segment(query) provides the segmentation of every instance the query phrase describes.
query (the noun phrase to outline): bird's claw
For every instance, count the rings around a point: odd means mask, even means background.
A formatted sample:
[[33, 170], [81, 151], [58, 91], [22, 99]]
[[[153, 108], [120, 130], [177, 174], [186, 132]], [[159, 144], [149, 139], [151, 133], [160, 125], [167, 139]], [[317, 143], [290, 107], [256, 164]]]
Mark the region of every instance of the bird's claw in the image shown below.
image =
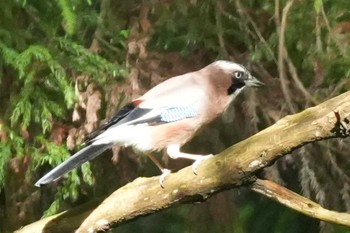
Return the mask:
[[162, 169], [161, 172], [162, 170], [162, 174], [161, 174], [159, 179], [159, 183], [162, 188], [164, 188], [163, 182], [164, 182], [166, 176], [168, 176], [171, 172], [171, 170], [167, 169]]
[[211, 158], [214, 157], [212, 154], [207, 155], [201, 156], [201, 158], [197, 159], [192, 165], [192, 170], [195, 175], [197, 175], [197, 170], [199, 166], [203, 161]]

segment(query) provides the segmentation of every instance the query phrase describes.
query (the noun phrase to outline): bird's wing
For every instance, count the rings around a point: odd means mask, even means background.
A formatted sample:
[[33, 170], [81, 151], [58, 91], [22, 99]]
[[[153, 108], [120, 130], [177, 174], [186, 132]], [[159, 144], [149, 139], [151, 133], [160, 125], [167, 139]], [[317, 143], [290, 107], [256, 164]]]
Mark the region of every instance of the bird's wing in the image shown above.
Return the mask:
[[[135, 101], [136, 102], [131, 102], [127, 104], [123, 107], [116, 113], [105, 123], [102, 125], [97, 129], [89, 134], [86, 138], [86, 140], [84, 144], [90, 144], [91, 140], [92, 140], [107, 129], [112, 126], [118, 124], [120, 124], [120, 121], [124, 119], [126, 117], [137, 108], [137, 102]], [[140, 113], [138, 114], [145, 114], [143, 113], [145, 112], [141, 113], [142, 112], [138, 110], [136, 111]], [[135, 114], [134, 112], [133, 116]]]
[[141, 97], [126, 105], [118, 112], [105, 124], [100, 127], [97, 131], [93, 132], [86, 143], [86, 144], [90, 144], [99, 140], [106, 136], [105, 132], [109, 129], [117, 127], [121, 125], [134, 125], [147, 123], [147, 124], [151, 125], [167, 123], [181, 120], [186, 118], [190, 118], [198, 115], [201, 109], [206, 95], [205, 90], [198, 85], [191, 75], [186, 74], [169, 79], [154, 87]]
[[190, 117], [195, 115], [195, 111], [199, 111], [204, 98], [206, 94], [204, 89], [200, 87], [193, 78], [194, 74], [190, 75], [187, 74], [171, 78], [159, 84], [150, 90], [145, 94], [139, 98], [129, 103], [122, 108], [104, 124], [99, 128], [87, 136], [86, 144], [91, 143], [97, 136], [101, 134], [109, 128], [118, 126], [124, 124], [156, 123], [160, 121], [164, 123], [171, 118], [172, 121], [181, 120], [182, 117]]
[[192, 104], [190, 103], [202, 102], [207, 94], [206, 85], [203, 85], [203, 83], [197, 83], [202, 79], [196, 79], [196, 76], [199, 76], [198, 72], [194, 72], [172, 78], [165, 81], [156, 86], [136, 100], [140, 101], [139, 107], [146, 108], [159, 108], [167, 106], [186, 106]]

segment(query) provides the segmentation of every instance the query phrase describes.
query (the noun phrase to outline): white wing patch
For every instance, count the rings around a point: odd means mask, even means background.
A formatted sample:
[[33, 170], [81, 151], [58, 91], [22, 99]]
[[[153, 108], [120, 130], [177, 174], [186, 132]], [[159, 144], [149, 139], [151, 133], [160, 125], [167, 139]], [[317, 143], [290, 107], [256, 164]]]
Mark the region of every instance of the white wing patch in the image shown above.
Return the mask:
[[146, 124], [139, 124], [135, 125], [122, 125], [112, 128], [110, 128], [98, 136], [96, 140], [91, 145], [110, 144], [115, 144], [126, 147], [131, 146], [135, 149], [139, 151], [149, 151], [152, 149], [151, 138], [151, 128]]

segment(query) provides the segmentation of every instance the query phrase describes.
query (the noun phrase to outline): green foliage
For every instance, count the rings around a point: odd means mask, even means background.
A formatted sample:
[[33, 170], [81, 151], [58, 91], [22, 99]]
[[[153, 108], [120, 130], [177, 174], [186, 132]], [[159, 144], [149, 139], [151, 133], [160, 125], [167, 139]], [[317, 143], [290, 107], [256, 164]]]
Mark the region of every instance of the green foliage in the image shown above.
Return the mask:
[[[3, 110], [0, 114], [0, 121], [1, 125], [0, 134], [7, 135], [6, 140], [0, 142], [0, 192], [8, 173], [9, 161], [16, 156], [20, 158], [24, 155], [30, 155], [31, 168], [26, 178], [27, 182], [33, 183], [32, 175], [41, 167], [54, 167], [66, 159], [70, 154], [64, 145], [58, 145], [48, 140], [54, 124], [59, 123], [69, 122], [70, 117], [68, 113], [76, 101], [74, 86], [74, 76], [85, 75], [98, 84], [104, 84], [117, 81], [125, 76], [125, 69], [115, 60], [111, 61], [88, 49], [84, 45], [88, 42], [84, 33], [100, 25], [96, 23], [98, 6], [90, 1], [80, 0], [71, 1], [63, 0], [39, 2], [35, 1], [6, 1], [1, 3], [0, 18], [0, 103]], [[63, 201], [77, 199], [79, 192], [79, 185], [83, 182], [92, 186], [93, 180], [89, 165], [83, 165], [82, 169], [83, 173], [82, 177], [75, 171], [69, 174], [64, 184], [56, 194], [56, 199], [45, 214], [51, 214], [58, 210]], [[127, 30], [123, 30], [116, 38], [115, 42], [125, 46], [127, 38]], [[28, 133], [28, 138], [23, 138], [23, 133]]]
[[[32, 153], [32, 157], [35, 158], [35, 163], [33, 163], [34, 168], [38, 168], [40, 166], [47, 164], [54, 166], [62, 162], [69, 157], [69, 154], [66, 148], [62, 146], [54, 144], [46, 139], [41, 135], [35, 138], [35, 145], [37, 145]], [[41, 148], [45, 148], [44, 150]]]
[[215, 9], [215, 1], [204, 1], [198, 4], [200, 5], [192, 4], [187, 4], [186, 1], [177, 1], [172, 5], [158, 5], [156, 13], [154, 15], [161, 24], [155, 28], [150, 44], [150, 48], [155, 48], [161, 51], [178, 51], [185, 55], [189, 55], [192, 49], [203, 46], [212, 51], [218, 51], [219, 49], [217, 37], [218, 31], [215, 20], [213, 21]]
[[[58, 43], [60, 51], [66, 52], [65, 57], [69, 59], [66, 62], [67, 67], [74, 69], [91, 77], [95, 79], [99, 84], [103, 84], [111, 78], [124, 77], [126, 74], [124, 69], [116, 66], [100, 56], [96, 54], [91, 52], [82, 46], [69, 40], [66, 38], [59, 38]], [[101, 80], [101, 76], [107, 77], [102, 79]], [[98, 69], [95, 68], [98, 67]]]
[[20, 122], [22, 129], [27, 129], [31, 122], [40, 123], [44, 133], [50, 130], [52, 126], [52, 117], [63, 117], [67, 108], [71, 107], [74, 101], [74, 90], [69, 80], [65, 76], [64, 68], [56, 61], [52, 57], [48, 49], [42, 46], [37, 45], [29, 47], [21, 53], [19, 53], [1, 43], [0, 48], [1, 54], [5, 62], [18, 73], [18, 80], [21, 86], [18, 95], [14, 97], [16, 99], [13, 104], [13, 108], [11, 116], [11, 122], [12, 126]]
[[5, 175], [7, 172], [7, 168], [10, 158], [11, 160], [12, 154], [11, 148], [10, 145], [6, 142], [2, 142], [1, 140], [0, 145], [0, 149], [1, 153], [0, 160], [0, 189], [3, 187], [4, 183]]
[[242, 207], [239, 213], [237, 224], [236, 223], [233, 227], [233, 233], [242, 233], [246, 232], [245, 227], [250, 224], [249, 223], [254, 213], [254, 209], [252, 205], [249, 202], [246, 206]]
[[0, 149], [1, 153], [0, 160], [0, 190], [2, 189], [5, 183], [4, 184], [7, 172], [8, 174], [9, 163], [13, 156], [14, 155], [19, 158], [23, 157], [27, 152], [28, 150], [28, 145], [25, 144], [25, 142], [21, 136], [17, 134], [18, 133], [5, 125], [1, 124], [0, 125], [0, 133], [2, 133], [6, 132], [7, 136], [6, 140], [4, 140], [0, 141]]
[[[42, 218], [43, 217], [44, 218], [52, 215], [60, 211], [60, 207], [61, 208], [63, 203], [68, 200], [71, 201], [76, 201], [79, 195], [79, 187], [82, 183], [80, 178], [76, 170], [73, 170], [73, 171], [66, 175], [66, 178], [63, 184], [63, 185], [58, 186], [54, 201], [53, 201], [48, 209], [44, 211]], [[85, 169], [86, 174], [84, 176], [84, 181], [88, 180], [88, 181], [91, 186], [92, 182], [91, 173], [90, 168], [86, 168], [88, 169]], [[59, 165], [54, 163], [54, 166]], [[62, 160], [60, 163], [63, 162]], [[52, 155], [49, 156], [52, 157]]]
[[71, 1], [65, 0], [58, 0], [58, 4], [61, 9], [64, 22], [65, 26], [64, 28], [68, 35], [71, 35], [75, 33], [77, 25], [76, 21], [76, 16], [73, 11], [73, 6], [71, 5]]
[[[62, 203], [66, 200], [74, 201], [78, 198], [79, 194], [79, 187], [83, 181], [89, 185], [93, 185], [93, 181], [92, 174], [88, 163], [81, 166], [83, 176], [81, 179], [76, 169], [66, 175], [66, 178], [63, 185], [58, 187], [55, 197], [55, 199], [48, 209], [44, 212], [43, 217], [49, 216], [58, 212], [61, 207]], [[34, 144], [38, 146], [32, 151], [31, 155], [33, 159], [32, 169], [35, 170], [42, 166], [47, 164], [51, 167], [54, 167], [61, 163], [69, 157], [69, 152], [65, 147], [61, 145], [57, 145], [49, 141], [42, 136], [37, 136]], [[44, 150], [41, 148], [45, 148]]]
[[58, 187], [56, 192], [55, 199], [51, 204], [48, 209], [44, 211], [42, 218], [44, 218], [50, 216], [59, 212], [61, 207], [65, 200], [75, 201], [78, 197], [79, 191], [79, 185], [81, 184], [80, 179], [76, 171], [77, 170], [75, 170], [70, 173], [69, 173], [67, 178], [64, 183], [64, 184]]
[[14, 49], [8, 47], [3, 43], [0, 42], [0, 49], [3, 61], [4, 61], [4, 63], [15, 67], [16, 59], [19, 55]]

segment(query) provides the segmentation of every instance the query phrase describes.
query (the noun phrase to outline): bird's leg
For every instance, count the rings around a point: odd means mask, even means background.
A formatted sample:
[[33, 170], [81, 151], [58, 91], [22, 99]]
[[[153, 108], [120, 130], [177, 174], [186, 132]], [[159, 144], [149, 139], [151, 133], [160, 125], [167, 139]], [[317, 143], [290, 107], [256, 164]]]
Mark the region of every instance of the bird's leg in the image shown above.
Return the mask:
[[147, 155], [151, 160], [158, 168], [162, 173], [162, 174], [159, 179], [159, 183], [162, 188], [164, 188], [163, 184], [165, 177], [171, 173], [171, 171], [170, 170], [163, 167], [160, 163], [151, 153], [147, 153]]
[[181, 152], [180, 149], [180, 145], [174, 144], [176, 145], [171, 145], [167, 147], [167, 152], [170, 158], [175, 159], [179, 158], [183, 158], [192, 160], [196, 161], [192, 164], [192, 167], [193, 173], [197, 175], [197, 169], [199, 165], [201, 162], [210, 158], [214, 156], [212, 154], [206, 155], [198, 155], [186, 153]]

